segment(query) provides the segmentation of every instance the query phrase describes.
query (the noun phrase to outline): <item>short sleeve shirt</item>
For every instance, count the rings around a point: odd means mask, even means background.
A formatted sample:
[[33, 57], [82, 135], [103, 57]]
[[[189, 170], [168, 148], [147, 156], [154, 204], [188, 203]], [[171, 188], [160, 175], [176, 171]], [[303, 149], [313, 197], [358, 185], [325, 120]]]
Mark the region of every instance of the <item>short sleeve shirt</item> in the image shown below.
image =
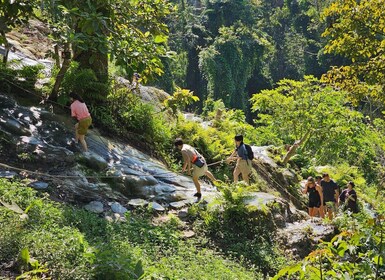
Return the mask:
[[81, 103], [80, 101], [76, 100], [71, 104], [70, 109], [71, 107], [71, 116], [76, 118], [78, 121], [84, 119], [91, 116], [90, 115], [90, 114], [87, 107], [85, 103]]
[[331, 180], [328, 182], [327, 182], [323, 180], [321, 181], [321, 185], [323, 193], [324, 201], [326, 202], [331, 201], [335, 201], [335, 191], [338, 190], [338, 185], [332, 180]]
[[240, 146], [236, 148], [237, 154], [239, 157], [245, 160], [249, 159], [248, 158], [248, 154], [246, 148], [244, 144], [241, 144]]
[[194, 156], [200, 156], [202, 157], [192, 146], [185, 144], [184, 143], [181, 151], [184, 161], [191, 162], [193, 161]]

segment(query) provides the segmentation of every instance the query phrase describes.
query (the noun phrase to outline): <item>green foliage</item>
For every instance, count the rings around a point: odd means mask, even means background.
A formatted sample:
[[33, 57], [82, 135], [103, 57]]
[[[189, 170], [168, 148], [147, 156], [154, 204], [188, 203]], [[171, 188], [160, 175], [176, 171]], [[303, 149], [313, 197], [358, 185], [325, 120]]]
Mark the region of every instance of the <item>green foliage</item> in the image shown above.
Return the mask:
[[214, 201], [207, 205], [207, 209], [198, 210], [198, 215], [200, 215], [205, 223], [198, 225], [200, 231], [207, 235], [213, 243], [213, 246], [218, 247], [228, 255], [236, 257], [247, 266], [256, 267], [258, 271], [262, 271], [265, 275], [277, 271], [281, 265], [285, 262], [281, 256], [279, 250], [275, 247], [273, 239], [274, 226], [271, 219], [270, 212], [271, 210], [263, 205], [259, 208], [247, 206], [245, 202], [250, 198], [250, 191], [256, 190], [252, 187], [247, 188], [245, 185], [237, 184], [239, 185], [224, 185], [220, 187], [221, 195]]
[[382, 279], [385, 275], [385, 268], [383, 264], [383, 260], [385, 256], [384, 247], [384, 236], [385, 230], [383, 216], [381, 215], [373, 219], [365, 213], [352, 216], [346, 216], [340, 217], [338, 221], [341, 233], [337, 235], [329, 242], [323, 242], [318, 249], [312, 252], [303, 260], [294, 265], [283, 268], [273, 279], [291, 279], [294, 277], [296, 279]]
[[0, 64], [0, 86], [4, 92], [13, 93], [26, 93], [26, 91], [34, 91], [36, 82], [40, 75], [43, 68], [43, 65], [36, 65], [32, 66], [28, 65], [20, 65], [20, 62], [16, 61], [10, 61], [7, 66], [3, 64]]
[[103, 83], [98, 80], [94, 72], [90, 69], [84, 69], [80, 68], [78, 63], [72, 62], [69, 69], [64, 77], [61, 87], [61, 91], [62, 99], [68, 97], [69, 93], [74, 92], [78, 94], [83, 97], [86, 101], [89, 100], [95, 103], [102, 102], [105, 98], [103, 94], [104, 92], [108, 92], [108, 84]]
[[198, 97], [193, 95], [193, 92], [190, 91], [186, 89], [182, 89], [176, 86], [176, 90], [173, 94], [173, 95], [168, 98], [164, 101], [164, 105], [166, 109], [171, 109], [173, 115], [176, 115], [178, 111], [184, 110], [187, 106], [195, 102], [199, 101]]
[[233, 260], [225, 258], [219, 252], [215, 252], [208, 248], [201, 247], [197, 248], [195, 241], [183, 241], [180, 237], [181, 233], [178, 229], [178, 223], [174, 221], [156, 226], [151, 223], [151, 218], [148, 214], [132, 213], [125, 217], [131, 222], [121, 223], [111, 223], [96, 215], [77, 208], [52, 202], [45, 197], [41, 197], [37, 192], [21, 183], [13, 183], [0, 179], [0, 200], [17, 203], [28, 214], [29, 218], [23, 220], [14, 212], [0, 205], [0, 244], [0, 263], [14, 263], [20, 256], [25, 268], [19, 279], [33, 279], [32, 277], [59, 279], [178, 279], [186, 278], [191, 279], [256, 279], [259, 275], [242, 267]]
[[215, 38], [213, 44], [200, 52], [199, 64], [202, 72], [208, 82], [208, 90], [209, 96], [215, 99], [220, 99], [224, 101], [225, 105], [231, 108], [246, 109], [246, 103], [248, 96], [247, 92], [245, 91], [247, 82], [251, 76], [255, 67], [259, 64], [263, 56], [264, 51], [267, 44], [266, 40], [256, 32], [242, 25], [228, 27], [223, 27], [219, 29], [219, 36]]
[[350, 92], [351, 98], [356, 104], [360, 102], [366, 103], [370, 109], [371, 113], [377, 108], [383, 108], [384, 94], [384, 80], [385, 74], [383, 61], [385, 57], [383, 52], [384, 42], [385, 18], [383, 12], [383, 2], [378, 0], [358, 1], [335, 1], [324, 11], [323, 16], [328, 25], [323, 35], [329, 40], [325, 48], [325, 53], [336, 53], [348, 59], [343, 66], [335, 67], [325, 75], [325, 79]]
[[309, 76], [303, 81], [282, 80], [274, 90], [265, 90], [252, 96], [253, 108], [258, 114], [258, 123], [275, 132], [284, 143], [291, 143], [301, 138], [310, 131], [310, 135], [303, 145], [301, 152], [305, 157], [316, 158], [316, 164], [335, 164], [345, 159], [349, 164], [363, 168], [367, 177], [373, 179], [373, 171], [376, 165], [376, 152], [381, 145], [381, 136], [369, 126], [365, 125], [363, 115], [346, 104], [346, 94], [320, 83], [316, 78]]

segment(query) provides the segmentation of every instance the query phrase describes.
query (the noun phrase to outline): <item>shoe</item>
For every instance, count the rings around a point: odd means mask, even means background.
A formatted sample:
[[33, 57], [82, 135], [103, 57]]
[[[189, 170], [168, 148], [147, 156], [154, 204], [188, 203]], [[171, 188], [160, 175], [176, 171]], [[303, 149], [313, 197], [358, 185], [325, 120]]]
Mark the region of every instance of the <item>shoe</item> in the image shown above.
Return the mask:
[[202, 196], [202, 194], [197, 192], [197, 194], [196, 192], [193, 196], [198, 198], [199, 200]]

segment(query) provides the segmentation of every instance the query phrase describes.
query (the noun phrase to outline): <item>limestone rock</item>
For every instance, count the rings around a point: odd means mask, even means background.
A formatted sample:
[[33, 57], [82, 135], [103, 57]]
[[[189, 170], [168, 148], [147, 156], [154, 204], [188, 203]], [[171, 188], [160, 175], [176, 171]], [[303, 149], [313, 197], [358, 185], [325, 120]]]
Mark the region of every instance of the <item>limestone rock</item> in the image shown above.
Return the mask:
[[165, 211], [165, 208], [163, 206], [156, 202], [151, 202], [149, 205], [149, 207], [157, 212], [161, 212]]
[[37, 190], [46, 190], [48, 187], [49, 186], [48, 183], [44, 182], [36, 181], [37, 182], [33, 182], [28, 185], [29, 186]]
[[147, 201], [143, 199], [137, 198], [139, 199], [131, 199], [127, 204], [130, 206], [135, 207], [133, 208], [140, 207], [144, 207], [148, 205], [148, 201]]
[[113, 202], [115, 203], [112, 203], [110, 207], [111, 207], [111, 209], [114, 213], [123, 214], [127, 212], [128, 210], [119, 203], [117, 202]]
[[96, 213], [102, 213], [104, 210], [103, 204], [99, 201], [93, 201], [91, 202], [85, 206], [85, 209], [91, 212]]
[[0, 178], [11, 179], [12, 179], [18, 175], [16, 172], [12, 171], [8, 171], [0, 170]]

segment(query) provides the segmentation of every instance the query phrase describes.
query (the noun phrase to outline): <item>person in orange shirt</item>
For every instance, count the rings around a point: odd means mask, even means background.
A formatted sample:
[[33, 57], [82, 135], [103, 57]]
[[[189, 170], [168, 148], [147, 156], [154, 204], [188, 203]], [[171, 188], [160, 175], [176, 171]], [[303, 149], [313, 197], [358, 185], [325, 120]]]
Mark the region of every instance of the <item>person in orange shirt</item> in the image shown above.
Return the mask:
[[72, 93], [68, 96], [70, 96], [71, 104], [70, 109], [71, 107], [71, 116], [75, 118], [78, 122], [75, 126], [75, 138], [76, 144], [79, 140], [83, 148], [84, 152], [88, 152], [88, 149], [87, 144], [85, 140], [85, 135], [87, 134], [88, 130], [88, 129], [92, 123], [92, 119], [87, 107], [83, 100], [79, 95], [75, 93]]

